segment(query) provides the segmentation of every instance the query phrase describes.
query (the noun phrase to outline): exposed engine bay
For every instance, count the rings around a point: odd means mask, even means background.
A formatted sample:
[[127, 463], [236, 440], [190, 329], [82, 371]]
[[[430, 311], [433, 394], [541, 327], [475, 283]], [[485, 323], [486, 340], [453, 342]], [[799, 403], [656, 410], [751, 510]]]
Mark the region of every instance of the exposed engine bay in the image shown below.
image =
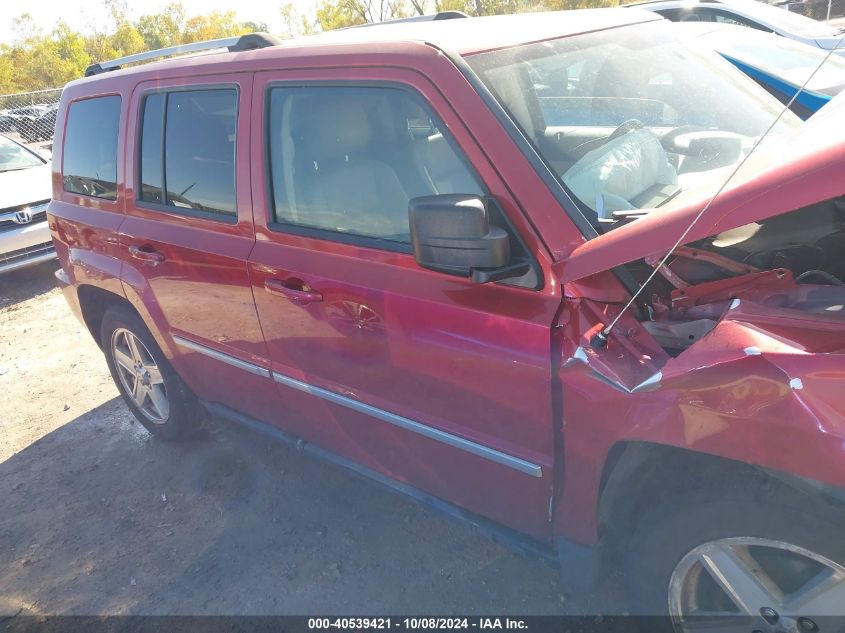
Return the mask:
[[[800, 209], [756, 223], [739, 227], [677, 249], [643, 294], [644, 303], [639, 306], [641, 324], [670, 355], [675, 356], [693, 344], [713, 329], [732, 301], [746, 297], [772, 308], [780, 308], [845, 320], [845, 197]], [[642, 284], [661, 258], [649, 258], [628, 266], [637, 280]]]

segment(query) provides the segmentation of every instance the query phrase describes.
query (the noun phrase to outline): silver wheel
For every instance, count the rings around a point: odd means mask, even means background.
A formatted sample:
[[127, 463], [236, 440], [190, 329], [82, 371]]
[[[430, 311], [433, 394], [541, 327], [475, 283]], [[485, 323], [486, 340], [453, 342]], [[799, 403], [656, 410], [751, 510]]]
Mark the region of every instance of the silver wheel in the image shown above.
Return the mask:
[[845, 615], [845, 568], [821, 555], [781, 541], [744, 537], [720, 539], [698, 546], [682, 558], [672, 574], [669, 589], [669, 611], [676, 631], [692, 632], [717, 631], [722, 632], [813, 633], [820, 629], [814, 618]]
[[166, 390], [160, 370], [150, 352], [140, 339], [127, 329], [119, 327], [113, 331], [111, 338], [111, 352], [122, 387], [148, 420], [156, 424], [164, 424], [168, 419], [170, 408]]

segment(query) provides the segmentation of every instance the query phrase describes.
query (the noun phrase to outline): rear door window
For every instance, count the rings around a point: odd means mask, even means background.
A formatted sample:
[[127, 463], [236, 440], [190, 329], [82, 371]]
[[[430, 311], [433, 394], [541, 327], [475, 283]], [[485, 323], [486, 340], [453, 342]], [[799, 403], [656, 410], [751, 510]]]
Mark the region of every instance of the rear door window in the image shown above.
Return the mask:
[[64, 142], [63, 165], [63, 181], [65, 190], [69, 192], [111, 200], [115, 200], [117, 192], [117, 149], [121, 102], [121, 98], [115, 95], [88, 99], [72, 103], [69, 110]]
[[209, 214], [213, 217], [234, 219], [236, 215], [235, 160], [238, 94], [235, 88], [221, 88], [160, 92], [147, 95], [144, 99], [141, 130], [140, 177], [141, 187], [140, 200], [191, 213]]

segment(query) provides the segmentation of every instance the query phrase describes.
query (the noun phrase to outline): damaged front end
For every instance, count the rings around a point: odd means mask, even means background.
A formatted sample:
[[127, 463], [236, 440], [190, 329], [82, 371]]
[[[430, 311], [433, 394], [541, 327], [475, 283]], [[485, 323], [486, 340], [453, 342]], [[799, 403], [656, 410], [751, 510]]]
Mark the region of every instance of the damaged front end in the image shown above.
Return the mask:
[[[761, 358], [779, 370], [783, 385], [807, 384], [798, 367], [807, 368], [807, 356], [840, 368], [845, 379], [845, 181], [845, 134], [841, 125], [845, 102], [839, 100], [798, 129], [761, 146], [719, 189], [686, 192], [665, 206], [616, 217], [601, 235], [584, 243], [556, 265], [566, 300], [558, 325], [568, 333], [562, 340], [564, 372], [575, 365], [587, 367], [591, 375], [624, 394], [651, 391], [709, 367], [725, 367]], [[604, 348], [589, 345], [618, 315], [634, 288], [640, 287], [636, 302], [618, 321]], [[627, 278], [628, 292], [621, 291], [620, 280]]]
[[571, 284], [569, 301], [575, 303], [583, 321], [578, 345], [563, 364], [585, 363], [603, 380], [623, 391], [634, 392], [655, 388], [669, 376], [762, 354], [776, 354], [788, 383], [799, 384], [801, 376], [790, 375], [788, 356], [815, 354], [845, 354], [845, 202], [837, 199], [726, 231], [676, 250], [662, 267], [662, 258], [646, 257], [627, 268], [639, 282], [646, 282], [653, 266], [658, 267], [658, 276], [651, 281], [631, 315], [624, 315], [605, 349], [590, 344], [591, 338], [614, 318], [618, 304], [595, 301], [578, 295], [578, 284]]
[[[626, 302], [601, 289], [612, 287], [609, 271], [564, 286], [566, 295], [556, 329], [561, 352], [559, 376], [563, 387], [564, 424], [567, 429], [567, 458], [572, 466], [586, 455], [602, 454], [618, 441], [649, 441], [710, 453], [845, 488], [845, 273], [845, 205], [838, 198], [715, 235], [677, 249], [641, 295], [641, 301], [623, 314], [603, 345], [595, 345], [595, 336], [619, 314]], [[644, 257], [626, 268], [641, 284], [663, 258]]]
[[[722, 188], [686, 192], [664, 206], [620, 217], [608, 230], [561, 256], [554, 269], [565, 296], [553, 332], [560, 388], [565, 472], [581, 474], [577, 486], [564, 486], [559, 526], [588, 542], [596, 537], [595, 528], [582, 528], [574, 518], [595, 510], [605, 467], [619, 447], [633, 442], [669, 446], [739, 461], [845, 492], [845, 207], [845, 129], [841, 124], [845, 100], [815, 116], [794, 134], [760, 148]], [[625, 310], [633, 292], [637, 300]]]
[[[572, 512], [558, 518], [559, 527], [587, 541], [594, 540], [596, 527], [584, 528], [572, 517], [584, 516], [596, 506], [605, 465], [617, 446], [633, 443], [661, 444], [734, 460], [845, 491], [845, 285], [814, 272], [809, 275], [786, 267], [746, 272], [724, 270], [732, 265], [712, 260], [704, 242], [670, 261], [671, 272], [654, 283], [645, 302], [623, 314], [603, 345], [594, 345], [595, 335], [618, 315], [625, 302], [598, 300], [595, 280], [565, 286], [567, 292], [554, 333], [560, 353], [558, 375], [562, 389], [563, 447], [567, 472], [589, 473], [576, 486], [566, 487], [561, 504]], [[692, 282], [694, 272], [711, 274], [714, 265], [725, 275], [720, 279]], [[703, 261], [700, 271], [689, 259]], [[832, 267], [819, 269], [831, 275]], [[845, 249], [837, 257], [845, 260]]]

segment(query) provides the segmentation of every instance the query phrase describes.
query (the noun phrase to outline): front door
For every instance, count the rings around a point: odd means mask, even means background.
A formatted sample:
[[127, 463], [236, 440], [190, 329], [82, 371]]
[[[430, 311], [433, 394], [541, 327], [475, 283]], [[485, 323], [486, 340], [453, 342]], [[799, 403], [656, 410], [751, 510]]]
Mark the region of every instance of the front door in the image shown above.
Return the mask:
[[[297, 435], [372, 469], [539, 538], [548, 537], [554, 458], [550, 372], [550, 327], [560, 300], [549, 286], [539, 289], [492, 284], [480, 284], [419, 268], [411, 252], [407, 213], [408, 201], [417, 195], [460, 193], [493, 196], [501, 207], [514, 212], [516, 206], [442, 95], [418, 74], [392, 69], [360, 70], [360, 81], [329, 70], [304, 74], [298, 71], [257, 73], [254, 89], [252, 162], [257, 241], [250, 259], [250, 277], [276, 383], [284, 405], [274, 421]], [[545, 262], [538, 262], [535, 287], [541, 287]]]

